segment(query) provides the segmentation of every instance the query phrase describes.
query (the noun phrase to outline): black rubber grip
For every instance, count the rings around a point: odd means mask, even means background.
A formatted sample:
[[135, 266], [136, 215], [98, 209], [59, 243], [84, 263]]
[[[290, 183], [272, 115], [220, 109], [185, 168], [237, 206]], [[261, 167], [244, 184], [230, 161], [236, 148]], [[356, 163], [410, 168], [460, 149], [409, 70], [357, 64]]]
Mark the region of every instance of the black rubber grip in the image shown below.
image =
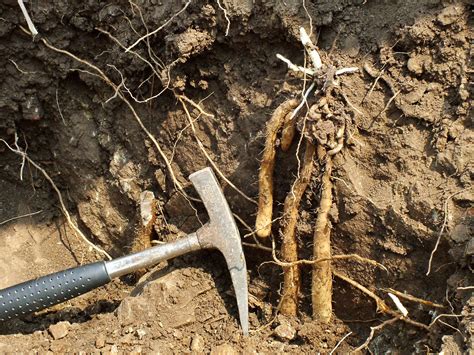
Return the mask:
[[110, 278], [105, 267], [105, 262], [102, 261], [70, 269], [55, 273], [0, 290], [0, 321], [4, 321], [34, 312], [65, 301], [73, 298], [92, 290], [109, 282]]

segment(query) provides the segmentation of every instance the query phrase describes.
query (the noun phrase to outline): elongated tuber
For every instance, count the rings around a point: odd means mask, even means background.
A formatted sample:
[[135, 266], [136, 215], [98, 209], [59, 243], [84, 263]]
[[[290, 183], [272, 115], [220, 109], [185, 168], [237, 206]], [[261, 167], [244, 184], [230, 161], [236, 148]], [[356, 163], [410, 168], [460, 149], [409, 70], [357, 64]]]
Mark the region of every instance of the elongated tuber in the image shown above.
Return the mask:
[[[332, 184], [330, 179], [332, 168], [332, 157], [326, 153], [326, 149], [319, 144], [317, 149], [319, 162], [323, 164], [324, 170], [322, 177], [321, 198], [316, 222], [314, 231], [313, 246], [313, 259], [327, 258], [331, 258], [331, 243], [330, 239], [331, 227], [328, 217], [332, 202]], [[332, 316], [332, 279], [331, 262], [327, 261], [313, 265], [312, 278], [312, 302], [313, 318], [321, 321], [325, 323], [329, 323]]]
[[298, 102], [295, 98], [282, 103], [274, 112], [266, 127], [266, 139], [264, 151], [259, 174], [259, 195], [258, 208], [256, 220], [256, 233], [259, 237], [264, 238], [268, 237], [271, 233], [272, 216], [273, 206], [273, 173], [275, 161], [275, 144], [278, 132], [283, 125], [286, 115], [298, 105]]
[[[282, 236], [282, 256], [285, 262], [293, 262], [298, 260], [298, 253], [296, 233], [298, 210], [302, 196], [308, 185], [313, 171], [313, 158], [315, 154], [315, 146], [310, 142], [306, 140], [306, 148], [302, 167], [299, 176], [295, 181], [291, 191], [290, 191], [285, 199]], [[289, 267], [284, 267], [284, 276], [283, 295], [280, 306], [281, 313], [285, 315], [296, 315], [298, 304], [298, 298], [300, 287], [300, 274], [299, 265], [294, 265]]]

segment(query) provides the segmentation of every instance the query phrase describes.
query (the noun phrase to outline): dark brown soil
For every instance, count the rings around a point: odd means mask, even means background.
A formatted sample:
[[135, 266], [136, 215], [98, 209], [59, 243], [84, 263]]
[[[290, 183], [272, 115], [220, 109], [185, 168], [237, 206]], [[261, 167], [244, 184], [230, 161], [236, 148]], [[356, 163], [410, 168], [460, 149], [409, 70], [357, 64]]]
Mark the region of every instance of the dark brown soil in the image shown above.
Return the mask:
[[[186, 1], [86, 2], [29, 1], [25, 5], [40, 34], [34, 39], [19, 28], [27, 24], [16, 1], [6, 0], [0, 6], [0, 138], [12, 145], [17, 135], [19, 146], [53, 178], [79, 228], [96, 244], [115, 257], [140, 248], [151, 240], [168, 241], [198, 229], [205, 214], [201, 204], [192, 208], [175, 187], [164, 160], [122, 100], [83, 63], [43, 45], [42, 38], [103, 70], [118, 85], [121, 79], [138, 101], [158, 94], [169, 80], [168, 88], [151, 101], [133, 104], [145, 127], [157, 139], [176, 176], [191, 196], [195, 194], [186, 176], [210, 164], [195, 141], [197, 137], [223, 174], [253, 200], [258, 196], [258, 173], [266, 123], [280, 102], [300, 95], [304, 83], [274, 56], [279, 53], [303, 66], [304, 52], [299, 40], [299, 27], [303, 25], [318, 43], [324, 62], [340, 67], [358, 66], [360, 71], [340, 78], [340, 89], [348, 100], [343, 108], [351, 119], [352, 142], [335, 156], [333, 169], [332, 254], [356, 253], [384, 264], [389, 272], [351, 261], [335, 261], [333, 267], [376, 293], [395, 309], [383, 288], [389, 287], [446, 306], [442, 311], [402, 300], [412, 319], [428, 325], [440, 314], [447, 313], [427, 331], [399, 321], [377, 332], [368, 347], [372, 353], [430, 351], [462, 352], [474, 348], [472, 287], [474, 250], [474, 193], [472, 188], [474, 148], [473, 116], [469, 106], [472, 93], [472, 4], [465, 2], [429, 0], [409, 1], [255, 1], [220, 0], [231, 23], [226, 37], [227, 20], [217, 1], [193, 1], [178, 15]], [[31, 316], [0, 324], [0, 352], [37, 351], [67, 352], [79, 351], [231, 354], [235, 353], [330, 352], [347, 333], [352, 332], [340, 345], [337, 352], [347, 353], [364, 342], [372, 327], [389, 318], [377, 312], [373, 300], [338, 278], [334, 279], [332, 324], [324, 325], [311, 319], [310, 267], [302, 267], [303, 286], [298, 318], [274, 317], [283, 275], [268, 251], [245, 245], [249, 275], [251, 336], [241, 337], [232, 287], [223, 258], [217, 252], [203, 251], [161, 264], [138, 279], [140, 275], [126, 277], [78, 298]], [[67, 224], [59, 208], [58, 197], [42, 173], [16, 155], [0, 141], [0, 288], [56, 271], [103, 258], [87, 246]], [[301, 258], [311, 258], [313, 228], [320, 196], [320, 176], [316, 174], [303, 198], [297, 230]], [[279, 217], [302, 155], [295, 145], [287, 152], [277, 152], [274, 217]], [[231, 209], [249, 226], [254, 225], [256, 206], [221, 180]], [[151, 189], [158, 200], [153, 232], [140, 227], [140, 192]], [[165, 63], [156, 76], [147, 63], [121, 48], [102, 31], [106, 30], [127, 46], [167, 22], [161, 30], [134, 48], [143, 58]], [[178, 99], [180, 93], [199, 103], [206, 113], [195, 120], [195, 135]], [[441, 242], [434, 256], [431, 273], [426, 277], [429, 257], [441, 230]], [[293, 340], [279, 338], [278, 325], [297, 332]], [[239, 224], [245, 243], [255, 243], [244, 225]], [[188, 105], [195, 119], [200, 111]], [[31, 216], [6, 220], [39, 211]], [[278, 236], [278, 221], [272, 231]]]

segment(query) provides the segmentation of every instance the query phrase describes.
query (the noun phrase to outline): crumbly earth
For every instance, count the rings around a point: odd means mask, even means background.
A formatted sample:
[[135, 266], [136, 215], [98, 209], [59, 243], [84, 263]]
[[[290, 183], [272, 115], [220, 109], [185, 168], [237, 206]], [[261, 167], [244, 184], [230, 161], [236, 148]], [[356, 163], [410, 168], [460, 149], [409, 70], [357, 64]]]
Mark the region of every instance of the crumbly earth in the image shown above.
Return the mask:
[[[447, 307], [439, 310], [401, 299], [413, 320], [427, 324], [446, 313], [427, 330], [399, 321], [376, 332], [369, 346], [371, 352], [460, 351], [473, 350], [473, 319], [472, 274], [474, 251], [473, 227], [474, 123], [470, 105], [472, 93], [472, 6], [468, 2], [430, 0], [408, 1], [341, 0], [301, 1], [178, 1], [92, 2], [30, 1], [24, 3], [39, 33], [34, 40], [20, 28], [27, 25], [16, 0], [6, 0], [0, 6], [0, 138], [11, 145], [15, 142], [51, 176], [74, 220], [89, 239], [116, 258], [153, 242], [169, 241], [197, 229], [206, 218], [202, 205], [191, 207], [175, 187], [178, 180], [190, 195], [195, 194], [186, 176], [210, 164], [197, 143], [198, 139], [221, 172], [251, 199], [258, 196], [258, 171], [267, 119], [282, 101], [301, 95], [303, 81], [274, 56], [278, 53], [303, 66], [304, 52], [299, 40], [299, 26], [304, 26], [318, 45], [325, 63], [340, 67], [358, 66], [359, 72], [339, 78], [339, 89], [346, 96], [335, 107], [349, 117], [351, 137], [335, 157], [333, 171], [332, 254], [356, 253], [384, 264], [389, 272], [351, 261], [334, 261], [333, 267], [378, 294], [395, 309], [383, 288], [389, 287]], [[345, 335], [352, 332], [337, 348], [345, 354], [364, 342], [372, 328], [388, 318], [377, 312], [373, 300], [336, 277], [333, 292], [334, 318], [330, 325], [311, 320], [310, 267], [302, 267], [303, 285], [298, 318], [275, 316], [282, 279], [280, 266], [273, 264], [268, 241], [261, 241], [268, 250], [258, 249], [244, 224], [240, 224], [249, 272], [251, 334], [247, 339], [240, 335], [235, 299], [224, 261], [217, 252], [203, 251], [177, 258], [150, 270], [117, 280], [88, 294], [33, 315], [0, 324], [0, 352], [36, 351], [69, 352], [75, 351], [232, 354], [237, 353], [330, 352]], [[0, 288], [53, 272], [103, 258], [77, 236], [61, 214], [57, 194], [40, 172], [0, 143]], [[313, 228], [320, 194], [320, 176], [317, 172], [303, 198], [297, 230], [301, 258], [311, 258]], [[288, 152], [277, 151], [274, 217], [281, 215], [283, 202], [294, 180], [302, 154], [295, 143]], [[131, 102], [149, 133], [156, 138], [176, 177], [174, 181], [167, 165], [130, 110], [90, 66], [45, 46], [42, 38], [101, 69]], [[254, 224], [256, 205], [221, 180], [231, 209], [249, 226]], [[140, 225], [140, 193], [153, 190], [156, 198], [152, 230]], [[200, 105], [209, 115], [188, 104], [195, 131], [177, 98], [181, 93]], [[163, 27], [133, 48], [140, 57], [121, 48], [105, 31], [126, 46], [159, 27]], [[427, 277], [428, 260], [441, 231], [441, 240]], [[278, 237], [279, 225], [276, 221], [272, 232]]]

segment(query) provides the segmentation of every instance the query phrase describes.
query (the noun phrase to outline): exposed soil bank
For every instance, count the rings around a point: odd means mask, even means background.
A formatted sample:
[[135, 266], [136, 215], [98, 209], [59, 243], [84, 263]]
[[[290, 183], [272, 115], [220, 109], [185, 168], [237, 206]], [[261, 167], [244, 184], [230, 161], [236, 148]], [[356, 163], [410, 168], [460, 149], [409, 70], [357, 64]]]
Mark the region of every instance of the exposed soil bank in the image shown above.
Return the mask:
[[[301, 95], [303, 81], [275, 57], [278, 52], [299, 65], [304, 65], [304, 52], [299, 40], [299, 27], [304, 25], [320, 49], [324, 62], [339, 67], [358, 66], [359, 72], [338, 79], [346, 100], [339, 110], [350, 118], [351, 141], [334, 157], [332, 177], [334, 202], [330, 214], [333, 254], [356, 253], [384, 264], [390, 272], [344, 259], [333, 263], [334, 269], [364, 285], [395, 307], [382, 289], [391, 288], [446, 306], [442, 310], [401, 299], [413, 320], [429, 325], [439, 314], [448, 313], [426, 330], [399, 321], [376, 332], [368, 348], [373, 352], [462, 351], [473, 348], [473, 289], [462, 289], [473, 285], [473, 176], [474, 138], [470, 98], [472, 94], [472, 6], [465, 2], [428, 0], [412, 1], [375, 1], [349, 0], [306, 2], [289, 0], [268, 2], [227, 0], [201, 1], [74, 2], [30, 1], [25, 5], [40, 34], [34, 40], [19, 27], [27, 25], [16, 1], [7, 0], [0, 7], [0, 137], [13, 146], [16, 134], [19, 146], [49, 174], [58, 187], [74, 220], [89, 239], [115, 257], [196, 230], [207, 217], [201, 204], [190, 205], [175, 186], [181, 183], [188, 194], [196, 195], [186, 176], [210, 164], [197, 140], [226, 177], [251, 199], [258, 198], [258, 174], [268, 118], [281, 102]], [[151, 274], [130, 276], [81, 297], [31, 316], [0, 325], [0, 351], [123, 351], [172, 353], [209, 352], [216, 354], [298, 352], [330, 352], [347, 333], [352, 332], [337, 349], [344, 354], [364, 343], [372, 327], [389, 318], [377, 313], [374, 301], [342, 280], [334, 279], [332, 324], [324, 325], [311, 320], [310, 267], [302, 267], [303, 285], [298, 318], [277, 317], [271, 325], [280, 297], [281, 267], [266, 262], [273, 259], [268, 251], [245, 245], [249, 273], [251, 337], [241, 338], [231, 283], [222, 257], [216, 252], [199, 252], [159, 265]], [[86, 245], [67, 224], [60, 211], [57, 194], [43, 175], [0, 142], [0, 288], [65, 268], [103, 258]], [[301, 258], [311, 258], [313, 230], [320, 198], [321, 176], [315, 173], [302, 199], [296, 232]], [[274, 217], [279, 217], [303, 155], [295, 143], [286, 153], [278, 149], [275, 172]], [[250, 227], [255, 223], [256, 206], [221, 179], [231, 209]], [[158, 202], [152, 230], [140, 226], [140, 193], [151, 189]], [[94, 68], [46, 46], [42, 39], [100, 68], [132, 104], [144, 127], [112, 88], [97, 76]], [[194, 129], [177, 97], [182, 94], [200, 105], [204, 113], [188, 103]], [[126, 46], [163, 25], [162, 29], [126, 52], [113, 38]], [[244, 224], [238, 224], [245, 243], [255, 243]], [[441, 240], [427, 277], [428, 261], [441, 231]], [[272, 228], [279, 249], [279, 221]], [[6, 222], [10, 218], [37, 212], [36, 214]], [[164, 154], [158, 152], [153, 136]]]

